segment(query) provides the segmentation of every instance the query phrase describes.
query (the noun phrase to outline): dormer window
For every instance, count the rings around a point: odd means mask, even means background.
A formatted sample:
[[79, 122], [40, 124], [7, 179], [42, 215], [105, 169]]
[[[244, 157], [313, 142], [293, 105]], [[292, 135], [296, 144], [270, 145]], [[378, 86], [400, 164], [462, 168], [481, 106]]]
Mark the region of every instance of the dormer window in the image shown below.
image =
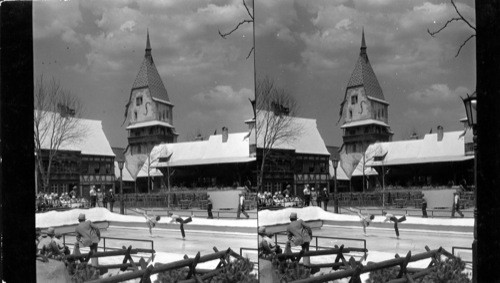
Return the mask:
[[136, 106], [138, 106], [142, 105], [143, 99], [142, 101], [142, 96], [138, 96], [140, 97], [136, 97]]
[[352, 97], [351, 95], [351, 103], [352, 105], [357, 104], [358, 100], [358, 96], [357, 95], [353, 95]]

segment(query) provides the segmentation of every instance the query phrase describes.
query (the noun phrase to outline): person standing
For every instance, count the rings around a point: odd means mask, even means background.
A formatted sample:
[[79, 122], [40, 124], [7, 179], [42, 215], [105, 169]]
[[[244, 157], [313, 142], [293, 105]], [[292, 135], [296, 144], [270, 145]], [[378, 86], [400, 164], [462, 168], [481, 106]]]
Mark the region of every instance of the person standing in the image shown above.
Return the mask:
[[103, 205], [103, 199], [104, 197], [102, 191], [101, 193], [101, 189], [98, 189], [97, 192], [97, 203], [99, 207], [102, 207]]
[[113, 213], [113, 208], [115, 200], [115, 196], [113, 192], [113, 189], [110, 189], [107, 196], [107, 199], [109, 203], [111, 213], [112, 211]]
[[178, 215], [169, 212], [166, 216], [171, 217], [171, 219], [169, 223], [173, 223], [176, 222], [180, 223], [180, 227], [181, 233], [183, 240], [185, 240], [185, 237], [184, 224], [190, 223], [192, 220], [191, 216], [186, 219], [185, 220]]
[[323, 202], [324, 210], [327, 211], [327, 207], [329, 199], [329, 195], [327, 189], [328, 188], [323, 188], [323, 190], [321, 194], [321, 201]]
[[248, 220], [249, 216], [245, 211], [245, 206], [244, 204], [245, 200], [245, 196], [244, 194], [240, 194], [238, 207], [237, 218], [238, 219], [240, 219], [240, 213], [241, 213], [245, 215]]
[[456, 191], [454, 194], [454, 200], [452, 208], [452, 218], [456, 217], [455, 216], [455, 212], [459, 214], [462, 218], [464, 217], [463, 213], [460, 210], [460, 198], [458, 193]]
[[96, 207], [97, 195], [97, 191], [96, 193], [95, 187], [96, 186], [92, 185], [89, 193], [90, 195], [91, 208], [92, 207]]
[[314, 206], [319, 206], [318, 203], [318, 196], [317, 192], [313, 186], [311, 189], [311, 205]]
[[287, 227], [288, 240], [286, 246], [285, 253], [291, 253], [291, 245], [297, 246], [301, 246], [303, 251], [309, 251], [310, 242], [312, 238], [312, 232], [311, 228], [307, 225], [305, 223], [302, 219], [298, 219], [297, 213], [293, 211], [290, 215], [290, 223]]
[[304, 197], [304, 206], [309, 206], [310, 204], [311, 197], [311, 193], [309, 189], [309, 185], [307, 184], [303, 187], [305, 187], [303, 191]]
[[399, 235], [398, 224], [399, 223], [406, 221], [406, 215], [403, 216], [398, 219], [392, 214], [388, 213], [384, 211], [383, 213], [382, 211], [383, 216], [385, 216], [386, 217], [384, 221], [385, 222], [390, 221], [394, 222], [394, 227], [397, 238], [399, 239]]
[[104, 190], [102, 194], [103, 195], [102, 199], [103, 207], [106, 208], [107, 208], [108, 200], [108, 195], [106, 191]]
[[428, 218], [427, 211], [426, 212], [427, 206], [427, 201], [425, 197], [426, 196], [422, 196], [422, 217], [424, 218]]
[[[90, 251], [93, 253], [97, 253], [98, 244], [100, 240], [100, 231], [98, 227], [93, 223], [89, 220], [86, 220], [85, 214], [81, 213], [78, 217], [79, 225], [75, 228], [76, 238], [77, 242], [75, 244], [75, 248], [78, 248], [80, 244], [84, 247], [90, 247]], [[91, 258], [92, 263], [93, 267], [98, 265], [98, 258]]]
[[208, 219], [213, 219], [212, 208], [213, 210], [213, 205], [212, 201], [210, 197], [210, 195], [208, 195], [207, 200], [207, 209]]

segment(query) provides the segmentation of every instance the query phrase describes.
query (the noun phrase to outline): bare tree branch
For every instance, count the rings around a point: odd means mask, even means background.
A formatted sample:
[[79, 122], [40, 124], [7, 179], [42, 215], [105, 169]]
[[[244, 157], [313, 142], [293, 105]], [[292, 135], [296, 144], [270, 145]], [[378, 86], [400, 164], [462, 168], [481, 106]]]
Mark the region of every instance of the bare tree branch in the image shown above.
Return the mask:
[[475, 31], [476, 31], [476, 28], [469, 23], [462, 15], [459, 11], [455, 3], [454, 4], [454, 0], [451, 0], [451, 4], [453, 5], [456, 12], [462, 20], [463, 21], [471, 28]]
[[462, 43], [457, 52], [455, 56], [455, 57], [459, 57], [458, 56], [461, 50], [469, 40], [476, 36], [476, 34], [473, 34], [468, 37], [470, 38], [468, 38]]
[[273, 149], [279, 148], [282, 146], [292, 145], [295, 140], [299, 137], [302, 131], [302, 125], [296, 122], [294, 116], [298, 110], [298, 105], [295, 99], [285, 90], [275, 86], [274, 82], [268, 78], [257, 81], [256, 92], [256, 124], [257, 146], [261, 151], [262, 155], [258, 178], [258, 183], [259, 189], [262, 189], [262, 185], [265, 169], [265, 165], [271, 158]]
[[[445, 29], [448, 25], [449, 24], [456, 21], [461, 21], [465, 22], [468, 26], [476, 32], [476, 27], [471, 24], [460, 12], [457, 7], [454, 1], [455, 0], [450, 0], [451, 3], [455, 10], [455, 11], [459, 17], [455, 17], [451, 19], [448, 20], [442, 27], [437, 30], [432, 32], [428, 29], [427, 30], [428, 34], [432, 36], [433, 37], [440, 32]], [[461, 50], [465, 45], [471, 38], [475, 37], [475, 32], [474, 34], [468, 37], [460, 46], [455, 56], [456, 58], [459, 55]]]
[[[244, 6], [250, 19], [246, 19], [241, 21], [231, 30], [229, 32], [223, 33], [219, 30], [218, 31], [219, 35], [224, 39], [240, 28], [240, 26], [241, 26], [246, 23], [252, 23], [254, 22], [254, 18], [253, 14], [250, 10], [250, 9], [246, 3], [245, 0], [242, 0]], [[246, 58], [247, 60], [251, 55], [253, 51], [254, 53], [255, 46], [253, 45], [251, 49]]]
[[441, 27], [441, 28], [433, 32], [432, 32], [428, 29], [427, 28], [427, 32], [433, 37], [448, 26], [448, 24], [449, 24], [454, 21], [460, 21], [463, 19], [459, 18], [453, 18], [449, 20]]
[[239, 22], [236, 27], [232, 29], [232, 30], [228, 32], [223, 34], [220, 30], [218, 31], [220, 36], [225, 39], [226, 39], [227, 36], [232, 34], [234, 32], [242, 25], [246, 23], [251, 23], [254, 21], [252, 20], [243, 20]]

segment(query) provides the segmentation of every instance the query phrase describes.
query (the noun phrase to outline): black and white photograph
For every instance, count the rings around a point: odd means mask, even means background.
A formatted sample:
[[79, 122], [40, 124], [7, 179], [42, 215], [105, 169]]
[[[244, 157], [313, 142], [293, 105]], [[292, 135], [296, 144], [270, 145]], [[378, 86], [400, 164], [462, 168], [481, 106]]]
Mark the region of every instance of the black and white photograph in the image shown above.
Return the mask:
[[[259, 265], [261, 282], [349, 282], [354, 278], [360, 278], [362, 282], [386, 282], [404, 277], [434, 281], [442, 266], [454, 266], [447, 280], [455, 282], [469, 282], [472, 278], [472, 248], [474, 224], [474, 194], [475, 186], [473, 133], [462, 98], [475, 100], [476, 91], [475, 44], [475, 12], [473, 2], [462, 1], [256, 1], [255, 24], [257, 127], [257, 161], [259, 168]], [[435, 262], [433, 258], [440, 255], [443, 262]]]
[[125, 280], [148, 279], [152, 282], [222, 282], [230, 278], [234, 282], [257, 282], [257, 215], [256, 211], [255, 144], [253, 101], [254, 97], [253, 22], [232, 29], [242, 20], [253, 17], [253, 4], [239, 1], [54, 1], [33, 3], [34, 97], [34, 120], [36, 195], [37, 263], [37, 280], [43, 283], [54, 277], [67, 282], [121, 282]]
[[108, 0], [0, 1], [0, 278], [3, 282], [223, 282], [227, 283], [386, 282], [499, 282], [500, 243], [499, 239], [500, 129], [500, 40], [500, 1], [430, 0]]

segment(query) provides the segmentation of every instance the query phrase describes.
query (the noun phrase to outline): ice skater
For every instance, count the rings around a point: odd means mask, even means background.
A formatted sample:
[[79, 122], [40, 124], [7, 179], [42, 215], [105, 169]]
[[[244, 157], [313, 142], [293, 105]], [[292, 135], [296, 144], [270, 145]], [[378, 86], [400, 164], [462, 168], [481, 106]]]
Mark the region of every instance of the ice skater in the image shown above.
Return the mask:
[[190, 223], [192, 220], [192, 218], [190, 217], [186, 218], [185, 220], [178, 215], [169, 212], [167, 215], [167, 216], [171, 217], [171, 219], [169, 223], [173, 223], [176, 222], [180, 223], [180, 227], [181, 233], [183, 240], [185, 240], [185, 237], [184, 224]]
[[146, 220], [147, 225], [148, 225], [150, 236], [153, 237], [152, 230], [158, 222], [159, 221], [161, 217], [160, 216], [150, 217], [148, 216], [146, 212], [143, 213], [145, 214], [143, 214]]
[[391, 214], [384, 211], [381, 213], [386, 217], [384, 221], [385, 222], [390, 221], [394, 222], [394, 227], [397, 238], [399, 239], [399, 235], [398, 224], [399, 223], [406, 221], [406, 215], [403, 216], [398, 219], [392, 214]]
[[358, 215], [360, 219], [361, 220], [359, 220], [363, 228], [364, 235], [366, 236], [366, 228], [374, 218], [375, 217], [373, 214], [368, 216], [369, 215], [366, 215], [362, 214], [361, 209], [360, 209], [357, 211], [350, 207], [346, 209]]

